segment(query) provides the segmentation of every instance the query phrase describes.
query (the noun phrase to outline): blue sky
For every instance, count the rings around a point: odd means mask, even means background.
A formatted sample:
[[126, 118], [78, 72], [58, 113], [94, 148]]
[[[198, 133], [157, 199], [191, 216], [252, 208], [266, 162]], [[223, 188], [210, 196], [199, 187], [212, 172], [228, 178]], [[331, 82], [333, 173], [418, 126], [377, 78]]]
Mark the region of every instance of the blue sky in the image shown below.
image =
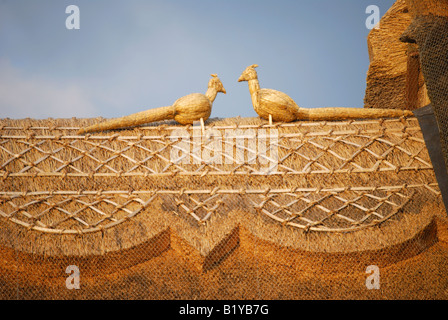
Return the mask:
[[[213, 106], [212, 117], [256, 116], [251, 104], [247, 83], [237, 83], [238, 77], [248, 65], [256, 64], [261, 87], [276, 89], [289, 94], [300, 107], [362, 107], [369, 61], [367, 50], [366, 8], [370, 5], [378, 5], [381, 16], [394, 4], [393, 0], [229, 0], [166, 0], [162, 1], [140, 0], [0, 0], [0, 118], [25, 118], [116, 117], [151, 108], [170, 105], [179, 97], [195, 92], [205, 93], [210, 74], [217, 73], [227, 91], [227, 95], [219, 94]], [[80, 30], [68, 30], [64, 22], [69, 15], [64, 12], [70, 4], [80, 8]]]

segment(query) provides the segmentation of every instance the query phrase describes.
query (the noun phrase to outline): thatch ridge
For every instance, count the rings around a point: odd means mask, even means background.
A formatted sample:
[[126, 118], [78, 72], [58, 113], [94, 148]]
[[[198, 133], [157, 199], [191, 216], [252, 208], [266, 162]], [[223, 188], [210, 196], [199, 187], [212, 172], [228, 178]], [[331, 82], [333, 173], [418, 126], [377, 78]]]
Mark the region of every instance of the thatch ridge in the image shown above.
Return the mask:
[[[259, 163], [204, 166], [189, 164], [193, 175], [171, 174], [169, 170], [160, 175], [156, 171], [167, 167], [167, 155], [145, 164], [150, 170], [138, 175], [115, 174], [113, 170], [96, 176], [92, 168], [126, 169], [141, 169], [133, 160], [145, 159], [149, 152], [159, 149], [151, 147], [151, 143], [167, 141], [174, 130], [180, 128], [191, 132], [194, 127], [183, 127], [171, 122], [80, 137], [75, 134], [80, 126], [98, 121], [94, 119], [25, 119], [17, 120], [5, 119], [1, 121], [2, 191], [1, 203], [3, 212], [2, 242], [26, 252], [34, 252], [49, 255], [85, 255], [122, 250], [147, 241], [169, 227], [205, 257], [238, 225], [248, 228], [255, 236], [296, 248], [307, 246], [311, 250], [336, 250], [337, 244], [321, 245], [322, 236], [313, 244], [308, 233], [316, 231], [333, 232], [329, 238], [338, 239], [338, 231], [356, 234], [358, 229], [367, 229], [387, 223], [389, 219], [400, 221], [421, 211], [427, 201], [436, 203], [436, 210], [443, 211], [432, 166], [416, 118], [411, 118], [329, 122], [301, 122], [270, 125], [265, 121], [255, 118], [209, 119], [206, 124], [207, 128], [275, 129], [279, 134], [279, 156], [282, 173], [269, 175], [253, 175]], [[232, 165], [238, 169], [229, 173], [221, 169]], [[348, 250], [360, 250], [347, 245], [343, 246]], [[379, 245], [368, 241], [368, 248]], [[21, 235], [12, 242], [12, 234]], [[145, 148], [135, 147], [140, 142]]]

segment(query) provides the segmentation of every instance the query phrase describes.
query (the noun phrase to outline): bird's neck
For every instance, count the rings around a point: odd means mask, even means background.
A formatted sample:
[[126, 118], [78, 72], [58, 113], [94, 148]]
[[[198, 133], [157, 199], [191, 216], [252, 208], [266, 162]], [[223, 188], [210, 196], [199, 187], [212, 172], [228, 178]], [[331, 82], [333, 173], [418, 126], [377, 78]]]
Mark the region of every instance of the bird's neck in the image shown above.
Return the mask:
[[257, 110], [258, 106], [258, 97], [257, 93], [260, 89], [260, 87], [258, 79], [253, 79], [248, 81], [249, 90], [251, 97], [252, 103], [255, 110]]
[[255, 93], [259, 91], [260, 87], [258, 79], [253, 79], [248, 81], [249, 91], [251, 95], [251, 96]]
[[208, 87], [207, 92], [206, 90], [205, 96], [213, 103], [216, 97], [218, 92], [217, 92], [216, 88], [212, 87]]

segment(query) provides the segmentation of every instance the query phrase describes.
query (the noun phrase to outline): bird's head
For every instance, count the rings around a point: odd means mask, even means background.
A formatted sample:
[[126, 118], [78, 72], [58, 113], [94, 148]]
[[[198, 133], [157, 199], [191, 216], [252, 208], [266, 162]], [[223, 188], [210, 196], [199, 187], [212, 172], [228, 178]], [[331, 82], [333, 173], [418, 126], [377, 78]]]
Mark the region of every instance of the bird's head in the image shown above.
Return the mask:
[[238, 80], [238, 82], [247, 81], [255, 79], [257, 79], [257, 74], [255, 68], [259, 66], [257, 64], [253, 64], [253, 65], [247, 67], [240, 76]]
[[226, 91], [221, 81], [218, 77], [217, 74], [211, 74], [212, 78], [209, 81], [208, 85], [209, 89], [211, 87], [215, 88], [217, 92], [221, 92], [225, 94], [226, 94]]

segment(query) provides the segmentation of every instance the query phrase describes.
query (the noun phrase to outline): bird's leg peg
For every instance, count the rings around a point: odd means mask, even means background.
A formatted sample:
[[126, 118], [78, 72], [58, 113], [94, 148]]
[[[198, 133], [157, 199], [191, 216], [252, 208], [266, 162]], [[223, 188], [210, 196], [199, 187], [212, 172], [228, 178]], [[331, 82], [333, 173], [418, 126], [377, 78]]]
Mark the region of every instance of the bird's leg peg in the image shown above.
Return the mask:
[[269, 125], [273, 126], [272, 125], [272, 116], [273, 115], [269, 114]]
[[205, 134], [205, 127], [203, 118], [201, 116], [200, 120], [202, 132], [202, 134]]

